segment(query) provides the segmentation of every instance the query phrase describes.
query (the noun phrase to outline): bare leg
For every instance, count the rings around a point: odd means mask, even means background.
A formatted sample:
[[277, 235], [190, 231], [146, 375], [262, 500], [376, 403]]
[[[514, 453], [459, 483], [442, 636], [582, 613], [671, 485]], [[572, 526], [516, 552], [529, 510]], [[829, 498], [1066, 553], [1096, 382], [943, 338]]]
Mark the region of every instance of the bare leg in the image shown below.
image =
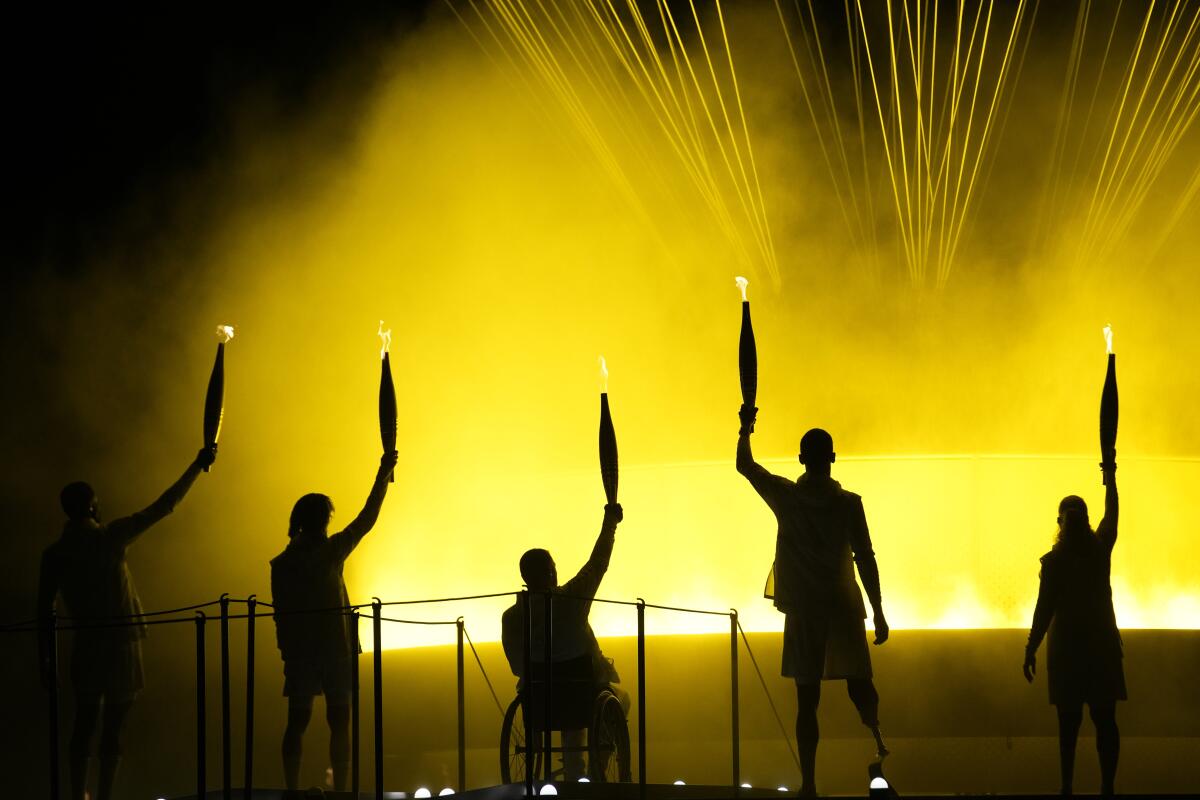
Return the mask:
[[819, 727], [817, 713], [821, 689], [819, 681], [811, 683], [801, 683], [797, 681], [798, 708], [796, 726], [796, 733], [802, 779], [800, 797], [816, 797], [815, 772], [815, 760], [819, 737]]
[[132, 698], [113, 702], [106, 702], [104, 710], [99, 752], [100, 756], [100, 770], [97, 800], [110, 800], [113, 796], [113, 787], [121, 758], [121, 733], [127, 716], [133, 704]]
[[1073, 794], [1073, 771], [1076, 746], [1079, 728], [1082, 720], [1082, 706], [1073, 707], [1061, 705], [1057, 709], [1059, 724], [1059, 736], [1061, 787], [1061, 795], [1068, 796]]
[[1119, 756], [1120, 744], [1119, 730], [1115, 718], [1115, 703], [1096, 705], [1089, 704], [1090, 715], [1096, 728], [1096, 744], [1101, 770], [1101, 795], [1107, 797], [1114, 796], [1114, 785]]
[[290, 697], [287, 724], [282, 741], [282, 754], [286, 786], [290, 790], [299, 789], [299, 777], [302, 754], [303, 735], [311, 719], [313, 697]]
[[351, 710], [349, 703], [350, 697], [326, 696], [326, 715], [330, 730], [329, 756], [333, 772], [334, 790], [340, 792], [347, 791], [351, 762], [350, 724]]
[[91, 742], [101, 711], [102, 699], [100, 695], [77, 695], [75, 718], [69, 748], [69, 768], [72, 800], [84, 800], [86, 796], [89, 754]]
[[884, 744], [879, 728], [878, 710], [879, 704], [879, 696], [871, 678], [847, 679], [847, 688], [849, 696], [858, 711], [863, 724], [871, 730], [877, 746], [877, 755], [881, 760], [890, 753]]

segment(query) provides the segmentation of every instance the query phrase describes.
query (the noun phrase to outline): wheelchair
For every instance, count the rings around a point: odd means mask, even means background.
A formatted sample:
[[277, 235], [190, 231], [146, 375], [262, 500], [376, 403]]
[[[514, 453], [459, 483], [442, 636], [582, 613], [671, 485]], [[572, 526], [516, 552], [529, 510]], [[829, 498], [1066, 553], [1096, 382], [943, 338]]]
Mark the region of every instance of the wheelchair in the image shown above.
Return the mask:
[[[551, 746], [549, 753], [545, 752], [544, 737], [546, 684], [544, 664], [532, 664], [530, 679], [510, 704], [504, 716], [500, 740], [500, 768], [502, 783], [523, 782], [531, 765], [527, 763], [525, 747], [525, 718], [529, 719], [532, 737], [533, 775], [540, 779], [545, 773], [545, 760], [571, 753], [587, 753], [587, 778], [594, 782], [631, 782], [630, 740], [627, 720], [619, 699], [610, 688], [595, 681], [590, 655], [579, 658], [553, 664], [551, 693], [552, 705], [550, 722], [552, 731], [586, 730], [586, 746], [580, 747]], [[554, 769], [551, 761], [551, 780], [564, 778], [562, 768]]]

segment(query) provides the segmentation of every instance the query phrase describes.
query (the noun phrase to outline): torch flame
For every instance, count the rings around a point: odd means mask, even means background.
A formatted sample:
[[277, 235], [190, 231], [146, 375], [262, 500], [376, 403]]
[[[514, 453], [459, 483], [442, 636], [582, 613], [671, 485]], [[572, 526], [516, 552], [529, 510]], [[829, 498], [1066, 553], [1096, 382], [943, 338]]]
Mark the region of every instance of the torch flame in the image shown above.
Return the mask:
[[1107, 354], [1113, 354], [1113, 330], [1110, 323], [1103, 328], [1103, 332], [1106, 343]]
[[216, 329], [216, 333], [222, 343], [226, 343], [234, 337], [234, 328], [230, 325], [219, 325]]
[[608, 386], [609, 374], [605, 358], [601, 355], [599, 359], [601, 379], [603, 388], [602, 389], [603, 393], [608, 393]]
[[740, 291], [743, 303], [747, 301], [747, 292], [748, 280], [744, 277], [738, 275], [735, 279], [735, 283]]
[[377, 333], [381, 340], [381, 359], [383, 359], [390, 349], [391, 337], [391, 332], [390, 327], [386, 332], [383, 328], [383, 320], [380, 320]]

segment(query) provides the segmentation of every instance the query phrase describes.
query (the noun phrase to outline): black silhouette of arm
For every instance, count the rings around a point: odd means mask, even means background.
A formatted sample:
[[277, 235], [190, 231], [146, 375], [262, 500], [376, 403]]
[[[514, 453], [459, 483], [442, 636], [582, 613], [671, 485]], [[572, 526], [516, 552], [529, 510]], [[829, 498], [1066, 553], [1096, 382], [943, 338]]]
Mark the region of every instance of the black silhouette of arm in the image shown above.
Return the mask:
[[173, 484], [156, 500], [146, 508], [129, 516], [115, 520], [107, 525], [108, 534], [124, 545], [128, 545], [155, 524], [171, 513], [185, 497], [206, 464], [210, 466], [213, 462], [212, 451], [205, 449], [200, 451], [196, 458], [187, 468], [179, 479]]
[[615, 543], [615, 532], [618, 524], [623, 518], [623, 510], [620, 504], [605, 505], [604, 515], [601, 528], [589, 559], [576, 575], [562, 587], [565, 594], [591, 598], [595, 595], [608, 568]]
[[792, 482], [780, 476], [775, 475], [754, 460], [749, 438], [749, 433], [744, 430], [739, 434], [737, 449], [736, 464], [737, 471], [746, 478], [752, 486], [770, 507], [774, 510], [784, 488], [792, 486]]
[[330, 546], [338, 558], [344, 559], [350, 554], [366, 534], [370, 532], [377, 521], [388, 488], [389, 478], [397, 462], [396, 452], [383, 455], [378, 470], [363, 508], [351, 523], [340, 532], [329, 537]]
[[1036, 653], [1050, 626], [1055, 610], [1057, 590], [1057, 584], [1051, 562], [1044, 560], [1040, 576], [1039, 593], [1035, 608], [1026, 650], [1028, 656]]
[[880, 580], [878, 567], [870, 537], [861, 498], [855, 498], [851, 516], [851, 532], [850, 541], [853, 555], [863, 587], [874, 612], [878, 615], [882, 611]]
[[1096, 530], [1098, 538], [1111, 551], [1115, 545], [1118, 533], [1119, 500], [1114, 468], [1114, 470], [1106, 472], [1105, 478], [1106, 488], [1104, 515]]

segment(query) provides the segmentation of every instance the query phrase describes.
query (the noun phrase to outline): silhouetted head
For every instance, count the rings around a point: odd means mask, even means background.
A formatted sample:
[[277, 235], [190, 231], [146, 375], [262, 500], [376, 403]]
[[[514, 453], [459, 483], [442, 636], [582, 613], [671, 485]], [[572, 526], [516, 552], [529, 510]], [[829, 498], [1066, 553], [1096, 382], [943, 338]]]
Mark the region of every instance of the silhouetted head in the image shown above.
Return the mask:
[[532, 591], [543, 591], [557, 587], [557, 575], [555, 563], [548, 550], [537, 548], [529, 550], [522, 555], [519, 564], [521, 576], [527, 587]]
[[93, 489], [87, 482], [77, 481], [66, 485], [60, 492], [60, 504], [67, 517], [72, 520], [80, 520], [91, 519], [99, 521], [99, 509], [98, 500]]
[[819, 428], [814, 428], [805, 433], [801, 439], [800, 445], [799, 462], [805, 465], [806, 472], [822, 475], [829, 475], [831, 466], [836, 460], [832, 437], [827, 431]]
[[1079, 496], [1072, 495], [1065, 497], [1060, 501], [1057, 520], [1059, 528], [1058, 541], [1070, 540], [1074, 537], [1092, 534], [1086, 502]]
[[330, 498], [323, 494], [311, 493], [303, 496], [296, 502], [291, 513], [288, 536], [293, 539], [311, 539], [324, 538], [327, 534], [327, 528], [333, 513], [333, 504]]

